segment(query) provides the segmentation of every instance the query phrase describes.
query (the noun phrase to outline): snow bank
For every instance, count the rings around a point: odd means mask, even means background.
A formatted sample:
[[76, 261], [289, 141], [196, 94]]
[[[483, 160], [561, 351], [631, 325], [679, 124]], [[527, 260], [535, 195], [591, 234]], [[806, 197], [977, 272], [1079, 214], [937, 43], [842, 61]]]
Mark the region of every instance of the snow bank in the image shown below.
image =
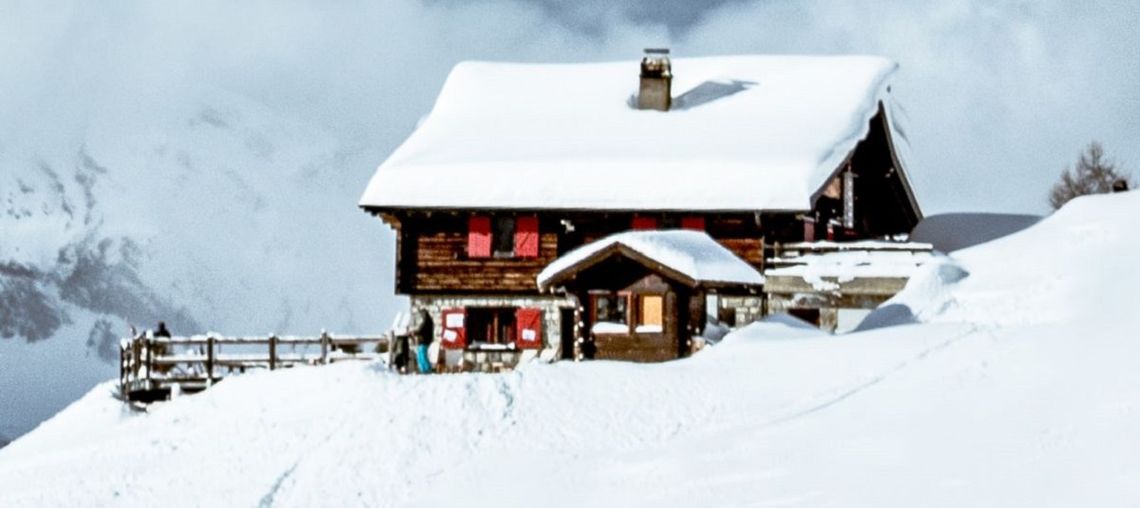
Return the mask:
[[[501, 375], [393, 376], [368, 364], [351, 363], [250, 374], [228, 379], [206, 392], [156, 406], [149, 414], [124, 411], [100, 386], [71, 407], [0, 452], [0, 504], [11, 506], [54, 504], [149, 504], [188, 499], [200, 505], [252, 505], [266, 500], [283, 505], [363, 504], [377, 506], [439, 505], [460, 498], [516, 505], [579, 505], [600, 480], [564, 474], [581, 463], [633, 455], [671, 441], [762, 421], [778, 421], [817, 404], [944, 340], [951, 328], [919, 340], [882, 339], [887, 351], [829, 341], [748, 341], [714, 347], [688, 361], [651, 365], [606, 362], [528, 366], [517, 372]], [[635, 484], [620, 500], [651, 493]], [[805, 378], [802, 373], [830, 371], [830, 375]]]
[[[626, 102], [638, 89], [639, 62], [568, 64], [525, 64], [466, 62], [454, 67], [428, 117], [376, 172], [359, 202], [363, 206], [391, 207], [402, 206], [474, 208], [603, 208], [629, 210], [685, 209], [694, 210], [808, 210], [813, 196], [867, 131], [870, 118], [889, 97], [888, 80], [898, 65], [878, 56], [725, 56], [673, 59], [673, 93], [680, 107], [668, 112], [635, 110]], [[720, 90], [698, 102], [683, 99], [709, 90]]]
[[1140, 275], [1132, 264], [1135, 253], [1140, 252], [1140, 237], [1135, 234], [1140, 228], [1140, 192], [1080, 197], [1033, 226], [991, 242], [951, 253], [951, 260], [931, 267], [911, 280], [906, 289], [889, 302], [908, 306], [923, 321], [963, 321], [980, 323], [1019, 324], [1088, 321], [1116, 322], [1134, 320], [1139, 308], [1133, 295], [1140, 283]]
[[734, 344], [762, 340], [774, 340], [827, 337], [831, 335], [813, 325], [788, 314], [782, 313], [767, 316], [761, 320], [750, 324], [727, 335], [720, 344]]

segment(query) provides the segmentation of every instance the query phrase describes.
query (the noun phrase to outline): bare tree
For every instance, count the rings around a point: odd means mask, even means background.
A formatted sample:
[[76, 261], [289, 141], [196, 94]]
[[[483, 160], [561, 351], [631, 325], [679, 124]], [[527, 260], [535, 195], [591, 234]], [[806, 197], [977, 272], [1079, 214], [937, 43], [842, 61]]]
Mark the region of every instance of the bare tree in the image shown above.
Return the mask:
[[1114, 185], [1123, 182], [1133, 187], [1130, 176], [1118, 168], [1116, 162], [1106, 157], [1102, 143], [1093, 140], [1080, 155], [1075, 167], [1065, 169], [1061, 174], [1061, 179], [1052, 188], [1049, 198], [1050, 203], [1053, 209], [1058, 209], [1075, 197], [1091, 194], [1108, 193], [1113, 191]]

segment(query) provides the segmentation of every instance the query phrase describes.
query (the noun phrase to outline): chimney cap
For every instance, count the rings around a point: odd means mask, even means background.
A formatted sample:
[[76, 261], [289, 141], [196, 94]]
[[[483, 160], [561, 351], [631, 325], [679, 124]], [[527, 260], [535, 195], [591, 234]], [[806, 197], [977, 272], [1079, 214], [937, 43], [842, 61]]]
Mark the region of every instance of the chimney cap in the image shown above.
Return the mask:
[[646, 54], [663, 55], [668, 55], [671, 51], [667, 48], [645, 48], [644, 51]]

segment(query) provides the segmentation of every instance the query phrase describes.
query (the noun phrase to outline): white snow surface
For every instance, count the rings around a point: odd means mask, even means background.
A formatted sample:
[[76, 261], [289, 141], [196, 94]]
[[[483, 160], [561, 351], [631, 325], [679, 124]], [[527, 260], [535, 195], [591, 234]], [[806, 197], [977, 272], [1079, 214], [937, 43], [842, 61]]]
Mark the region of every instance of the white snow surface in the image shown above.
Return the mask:
[[412, 135], [377, 170], [360, 201], [360, 205], [383, 207], [513, 208], [536, 209], [562, 208], [732, 210], [809, 210], [811, 198], [866, 133], [870, 119], [889, 98], [888, 81], [898, 65], [886, 58], [870, 56], [746, 56], [677, 58], [672, 61], [674, 108], [667, 112], [636, 110], [627, 103], [638, 90], [638, 61], [572, 64], [461, 63], [452, 70], [431, 112]]
[[557, 506], [1132, 506], [1140, 503], [1140, 378], [1135, 256], [1140, 246], [1140, 192], [1079, 199], [1027, 230], [932, 262], [892, 304], [909, 306], [923, 322], [837, 336], [813, 334], [775, 322], [743, 328], [689, 359], [652, 365], [611, 362], [531, 364], [514, 373], [398, 377], [361, 363], [255, 373], [227, 380], [204, 393], [153, 406], [149, 413], [131, 413], [109, 397], [110, 381], [0, 452], [0, 506], [152, 505]]
[[806, 254], [795, 259], [799, 264], [765, 270], [765, 277], [780, 276], [801, 277], [816, 289], [823, 291], [838, 289], [840, 284], [863, 278], [908, 278], [915, 274], [919, 267], [937, 258], [930, 252], [888, 251], [863, 251], [854, 250], [817, 254]]
[[689, 277], [698, 282], [714, 282], [758, 285], [764, 283], [764, 278], [757, 270], [703, 232], [687, 230], [655, 230], [651, 231], [630, 231], [613, 234], [572, 250], [549, 264], [536, 276], [539, 287], [545, 287], [552, 277], [572, 266], [616, 244], [622, 245]]

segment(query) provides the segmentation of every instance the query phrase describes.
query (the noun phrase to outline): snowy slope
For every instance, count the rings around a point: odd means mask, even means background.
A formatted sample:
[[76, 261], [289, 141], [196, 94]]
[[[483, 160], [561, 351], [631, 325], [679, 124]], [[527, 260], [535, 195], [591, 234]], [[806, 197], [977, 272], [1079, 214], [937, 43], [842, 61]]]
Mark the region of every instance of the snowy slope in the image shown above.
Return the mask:
[[1132, 295], [1138, 276], [1128, 269], [1138, 242], [1130, 233], [1140, 227], [1140, 193], [1082, 199], [1017, 235], [952, 255], [941, 269], [914, 283], [895, 303], [911, 306], [924, 323], [839, 336], [815, 335], [772, 322], [746, 328], [690, 359], [657, 365], [611, 363], [533, 365], [511, 374], [396, 377], [364, 363], [256, 374], [228, 380], [208, 392], [155, 407], [150, 414], [131, 414], [110, 400], [106, 383], [33, 432], [0, 450], [0, 505], [14, 506], [90, 504], [307, 505], [440, 506], [460, 500], [478, 505], [763, 506], [1128, 506], [1140, 502], [1140, 439], [1134, 430], [1140, 422], [1140, 342], [1133, 340], [1139, 320]]

